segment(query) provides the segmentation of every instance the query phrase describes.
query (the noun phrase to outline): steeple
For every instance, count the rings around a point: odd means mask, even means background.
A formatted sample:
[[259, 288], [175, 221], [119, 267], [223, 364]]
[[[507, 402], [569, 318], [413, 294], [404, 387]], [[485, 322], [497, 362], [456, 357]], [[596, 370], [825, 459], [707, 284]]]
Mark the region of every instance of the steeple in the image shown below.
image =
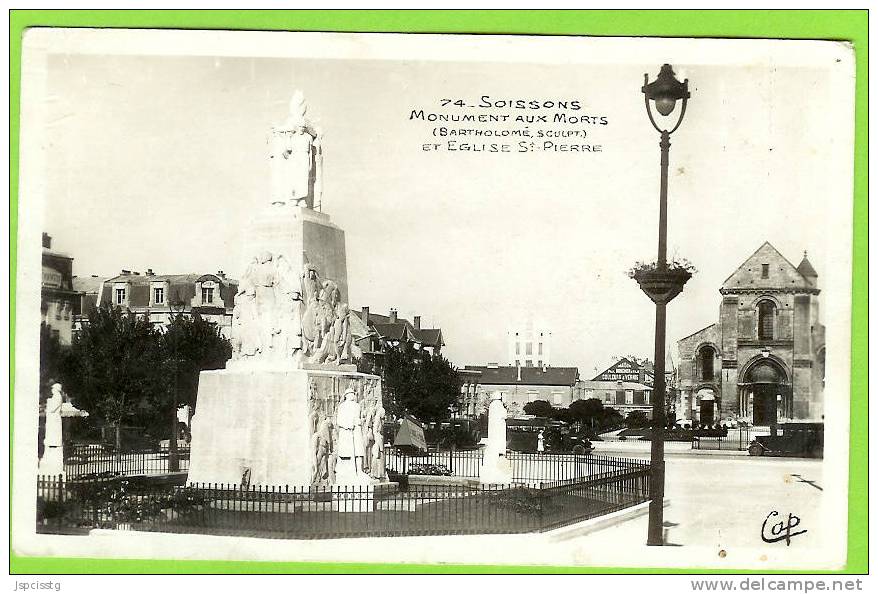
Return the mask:
[[811, 284], [816, 285], [817, 273], [807, 257], [807, 251], [805, 251], [801, 262], [797, 268], [798, 272], [808, 280]]

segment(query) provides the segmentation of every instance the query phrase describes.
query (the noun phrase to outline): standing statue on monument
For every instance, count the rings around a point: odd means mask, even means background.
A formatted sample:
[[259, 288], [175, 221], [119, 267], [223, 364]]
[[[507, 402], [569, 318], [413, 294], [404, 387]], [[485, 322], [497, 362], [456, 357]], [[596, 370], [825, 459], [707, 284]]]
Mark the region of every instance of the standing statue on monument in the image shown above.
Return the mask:
[[342, 400], [337, 409], [336, 423], [339, 431], [337, 446], [338, 459], [336, 469], [336, 482], [343, 484], [362, 484], [367, 477], [363, 473], [363, 465], [365, 454], [361, 413], [361, 408], [354, 390], [350, 388], [345, 392]]
[[322, 156], [321, 133], [307, 118], [307, 105], [301, 92], [296, 90], [289, 104], [289, 115], [284, 122], [271, 128], [269, 139], [269, 156], [271, 171], [271, 204], [290, 204], [314, 209], [316, 197], [318, 204], [322, 190]]

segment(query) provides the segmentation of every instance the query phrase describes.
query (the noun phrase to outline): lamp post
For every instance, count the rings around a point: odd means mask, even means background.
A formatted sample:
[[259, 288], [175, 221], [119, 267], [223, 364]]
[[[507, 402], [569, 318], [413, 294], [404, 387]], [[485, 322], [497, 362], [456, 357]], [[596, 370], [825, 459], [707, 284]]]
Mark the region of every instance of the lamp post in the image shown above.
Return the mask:
[[[666, 422], [665, 401], [666, 390], [665, 371], [666, 305], [682, 291], [684, 283], [692, 276], [687, 270], [678, 268], [669, 269], [667, 261], [667, 189], [670, 137], [679, 127], [684, 117], [689, 96], [688, 79], [678, 82], [669, 64], [664, 64], [654, 82], [650, 83], [648, 74], [644, 75], [643, 91], [647, 114], [651, 125], [660, 133], [661, 167], [658, 242], [658, 253], [655, 268], [644, 268], [633, 274], [643, 292], [656, 304], [654, 363], [654, 384], [652, 408], [651, 459], [649, 522], [647, 546], [660, 546], [664, 544], [663, 534], [664, 464], [664, 430]], [[660, 116], [668, 116], [674, 112], [678, 100], [682, 101], [675, 124], [669, 129], [658, 125], [652, 111], [651, 101]]]
[[[175, 349], [173, 360], [174, 368], [173, 402], [172, 409], [172, 425], [171, 438], [169, 443], [168, 462], [168, 472], [179, 472], [179, 458], [178, 445], [179, 433], [177, 411], [179, 397], [178, 396], [179, 372], [180, 359], [176, 351], [176, 338], [174, 343]], [[175, 294], [175, 299], [169, 301], [170, 319], [172, 324], [183, 315], [186, 303]]]

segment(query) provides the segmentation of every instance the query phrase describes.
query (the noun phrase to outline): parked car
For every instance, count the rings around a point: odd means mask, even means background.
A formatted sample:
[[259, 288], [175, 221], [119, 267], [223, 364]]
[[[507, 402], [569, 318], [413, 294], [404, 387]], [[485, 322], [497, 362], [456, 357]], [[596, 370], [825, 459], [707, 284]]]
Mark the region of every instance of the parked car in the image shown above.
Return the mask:
[[507, 419], [507, 448], [514, 451], [527, 452], [539, 452], [539, 433], [543, 433], [543, 452], [548, 453], [563, 453], [586, 454], [591, 452], [594, 448], [586, 433], [572, 431], [566, 423], [547, 419], [543, 417], [525, 417]]
[[777, 435], [759, 435], [752, 440], [748, 449], [749, 455], [754, 456], [770, 455], [777, 456], [823, 457], [824, 437], [824, 423], [811, 423], [799, 422], [779, 424]]

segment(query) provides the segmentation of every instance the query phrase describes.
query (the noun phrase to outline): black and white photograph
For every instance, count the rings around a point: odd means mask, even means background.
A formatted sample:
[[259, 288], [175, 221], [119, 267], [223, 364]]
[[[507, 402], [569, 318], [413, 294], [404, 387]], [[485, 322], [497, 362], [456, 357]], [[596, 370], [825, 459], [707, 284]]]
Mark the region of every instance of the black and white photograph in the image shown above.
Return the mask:
[[17, 555], [98, 558], [684, 568], [827, 571], [843, 568], [847, 557], [854, 106], [854, 55], [850, 44], [832, 41], [32, 28], [23, 37], [17, 255], [12, 546]]

